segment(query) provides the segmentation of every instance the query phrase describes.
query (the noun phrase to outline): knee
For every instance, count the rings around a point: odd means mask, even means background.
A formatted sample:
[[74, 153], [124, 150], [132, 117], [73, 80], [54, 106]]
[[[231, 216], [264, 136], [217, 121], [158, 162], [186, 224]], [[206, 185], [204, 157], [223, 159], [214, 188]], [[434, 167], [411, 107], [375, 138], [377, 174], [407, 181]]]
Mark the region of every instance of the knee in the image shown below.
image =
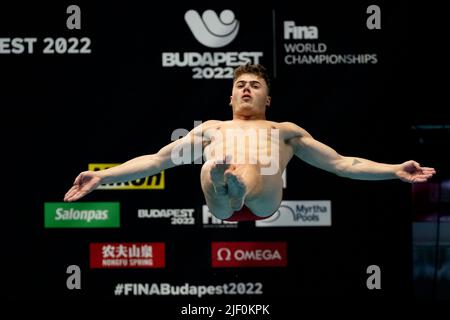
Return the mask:
[[209, 173], [211, 170], [213, 163], [214, 165], [214, 160], [209, 160], [205, 162], [202, 167], [201, 172], [202, 175], [206, 173]]
[[201, 169], [200, 178], [203, 187], [204, 186], [209, 186], [211, 183], [211, 172], [212, 164], [214, 164], [210, 161], [208, 161], [204, 163]]

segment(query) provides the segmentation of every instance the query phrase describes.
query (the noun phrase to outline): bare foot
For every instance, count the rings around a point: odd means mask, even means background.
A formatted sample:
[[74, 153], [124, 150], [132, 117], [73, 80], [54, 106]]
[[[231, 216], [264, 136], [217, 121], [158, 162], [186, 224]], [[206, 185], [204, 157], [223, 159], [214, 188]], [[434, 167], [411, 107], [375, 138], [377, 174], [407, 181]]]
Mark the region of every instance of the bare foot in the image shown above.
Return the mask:
[[246, 187], [238, 175], [237, 175], [232, 171], [228, 170], [225, 174], [226, 179], [228, 188], [228, 193], [230, 201], [230, 205], [233, 210], [236, 211], [241, 209], [244, 203], [244, 197], [246, 193]]
[[225, 181], [224, 174], [226, 170], [230, 167], [230, 164], [225, 161], [223, 162], [225, 163], [218, 163], [218, 161], [214, 161], [214, 163], [212, 164], [210, 172], [212, 184], [213, 184], [215, 192], [220, 195], [226, 195], [228, 192], [227, 185]]

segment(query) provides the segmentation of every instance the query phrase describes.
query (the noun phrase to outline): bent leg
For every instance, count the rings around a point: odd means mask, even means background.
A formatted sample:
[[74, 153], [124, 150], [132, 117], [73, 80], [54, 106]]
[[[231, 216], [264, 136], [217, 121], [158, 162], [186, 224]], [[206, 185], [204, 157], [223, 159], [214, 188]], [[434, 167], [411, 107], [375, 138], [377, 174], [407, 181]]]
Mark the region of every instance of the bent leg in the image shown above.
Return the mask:
[[257, 192], [261, 189], [261, 178], [259, 174], [258, 169], [255, 165], [236, 165], [226, 170], [225, 174], [225, 180], [227, 184], [229, 199], [231, 208], [235, 211], [240, 210], [243, 206], [245, 202], [246, 197], [250, 194]]
[[229, 194], [231, 208], [235, 211], [240, 210], [244, 204], [256, 215], [260, 217], [266, 217], [271, 215], [278, 209], [282, 199], [282, 180], [280, 175], [261, 175], [260, 169], [260, 165], [237, 165], [225, 171], [225, 175]]
[[213, 160], [209, 160], [203, 164], [201, 171], [201, 184], [205, 199], [211, 213], [216, 217], [220, 219], [224, 219], [228, 218], [232, 215], [234, 210], [231, 208], [229, 199], [228, 190], [223, 173], [229, 168], [229, 164], [218, 164]]
[[245, 205], [256, 215], [262, 217], [267, 217], [272, 215], [279, 207], [282, 200], [283, 189], [282, 188], [282, 178], [278, 175], [264, 175], [259, 177], [261, 178], [257, 188], [254, 188], [247, 196], [245, 200]]
[[259, 170], [259, 166], [251, 165], [240, 165], [220, 164], [211, 159], [203, 165], [201, 172], [201, 183], [206, 202], [211, 212], [219, 219], [226, 219], [232, 216], [234, 212], [240, 210], [244, 204], [256, 215], [262, 217], [266, 217], [271, 215], [278, 209], [282, 199], [282, 181], [280, 175], [274, 175], [262, 176]]

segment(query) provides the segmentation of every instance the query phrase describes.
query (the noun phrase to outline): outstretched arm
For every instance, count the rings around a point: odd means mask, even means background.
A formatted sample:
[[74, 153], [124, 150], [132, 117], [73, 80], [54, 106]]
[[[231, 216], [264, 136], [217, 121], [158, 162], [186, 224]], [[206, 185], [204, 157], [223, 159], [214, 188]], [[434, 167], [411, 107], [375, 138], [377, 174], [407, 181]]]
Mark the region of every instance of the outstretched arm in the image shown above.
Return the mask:
[[[73, 185], [69, 191], [65, 194], [64, 201], [75, 201], [96, 189], [100, 185], [134, 180], [153, 175], [165, 170], [181, 164], [189, 163], [195, 160], [194, 157], [199, 156], [194, 150], [201, 150], [202, 138], [202, 131], [201, 127], [196, 127], [185, 136], [171, 143], [160, 149], [157, 153], [136, 157], [120, 165], [105, 170], [97, 171], [85, 171], [80, 173], [75, 180]], [[190, 154], [188, 156], [180, 154], [182, 150], [189, 150]], [[201, 126], [208, 124], [208, 122], [204, 122]], [[181, 159], [186, 160], [181, 163]]]
[[365, 180], [376, 180], [399, 179], [403, 181], [411, 183], [420, 182], [425, 182], [436, 173], [434, 168], [422, 167], [415, 161], [411, 160], [400, 164], [389, 164], [376, 162], [362, 158], [356, 157], [343, 156], [339, 154], [332, 148], [314, 139], [307, 131], [292, 123], [284, 123], [283, 125], [288, 133], [286, 142], [292, 146], [296, 156], [311, 165], [347, 178]]

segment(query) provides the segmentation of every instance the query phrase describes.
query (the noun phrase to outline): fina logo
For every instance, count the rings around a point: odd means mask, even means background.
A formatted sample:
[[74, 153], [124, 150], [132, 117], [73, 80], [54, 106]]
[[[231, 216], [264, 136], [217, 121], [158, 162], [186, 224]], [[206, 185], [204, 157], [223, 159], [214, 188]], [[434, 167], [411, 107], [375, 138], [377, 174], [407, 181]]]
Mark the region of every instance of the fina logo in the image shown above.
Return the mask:
[[201, 18], [197, 11], [193, 10], [189, 10], [185, 14], [184, 18], [195, 38], [198, 41], [205, 46], [212, 48], [218, 48], [226, 46], [234, 40], [239, 30], [239, 21], [235, 19], [234, 13], [230, 10], [224, 10], [220, 13], [220, 17], [212, 10], [205, 10]]

